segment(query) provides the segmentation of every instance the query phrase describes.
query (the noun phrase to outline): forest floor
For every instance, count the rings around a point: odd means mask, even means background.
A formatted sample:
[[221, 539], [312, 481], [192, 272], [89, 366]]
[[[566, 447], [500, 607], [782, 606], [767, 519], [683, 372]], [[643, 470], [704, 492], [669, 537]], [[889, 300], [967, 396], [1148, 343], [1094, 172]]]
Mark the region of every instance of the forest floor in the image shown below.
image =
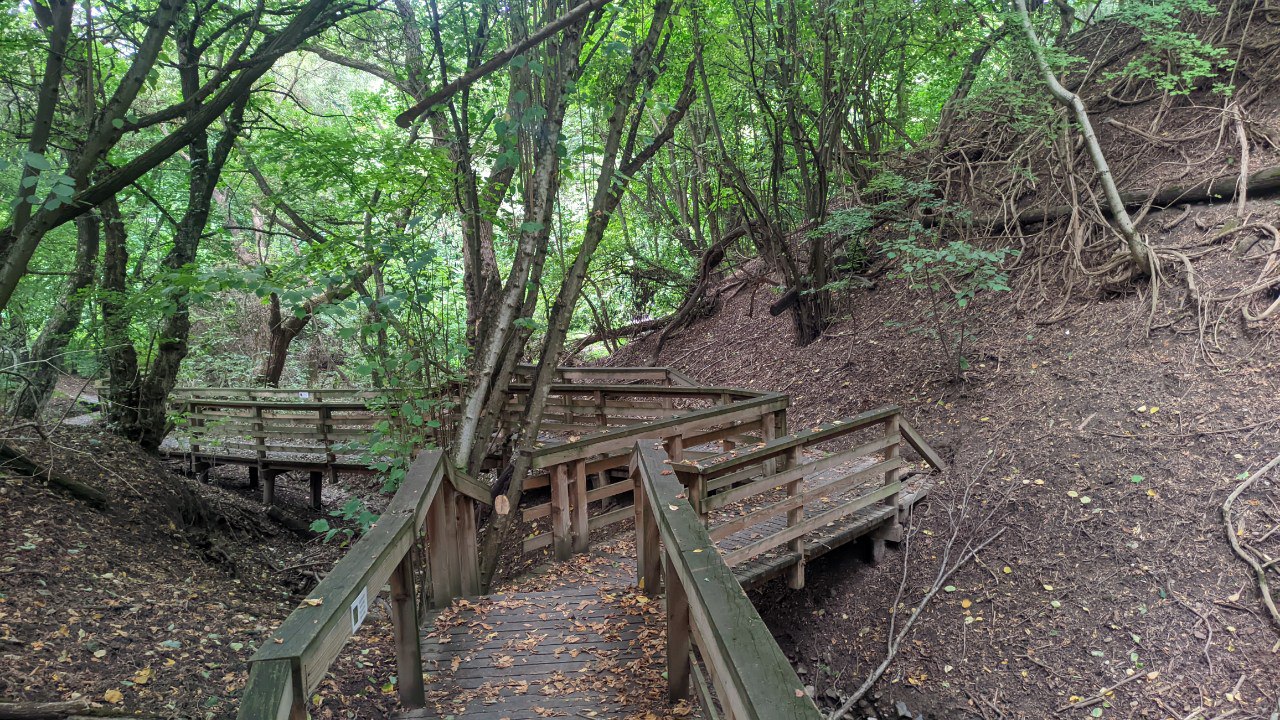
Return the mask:
[[[99, 510], [67, 496], [40, 478], [23, 477], [0, 465], [0, 701], [81, 701], [96, 714], [174, 718], [232, 718], [247, 677], [247, 660], [345, 549], [336, 542], [325, 546], [310, 532], [298, 534], [266, 518], [241, 469], [220, 468], [209, 485], [186, 478], [175, 467], [92, 425], [61, 424], [43, 441], [29, 428], [14, 430], [7, 420], [0, 428], [0, 437], [46, 468], [106, 493], [108, 507]], [[394, 704], [394, 658], [385, 608], [377, 606], [332, 677], [317, 693], [312, 717], [336, 717], [333, 707], [362, 706], [362, 717], [383, 717]], [[325, 515], [307, 509], [306, 481], [288, 482], [279, 484], [282, 509], [299, 525]], [[327, 506], [336, 507], [352, 492], [378, 507], [377, 479], [355, 476], [325, 489]], [[89, 408], [72, 406], [80, 385], [68, 380], [47, 415], [49, 429], [59, 420], [86, 416]]]
[[[795, 347], [790, 313], [771, 318], [767, 307], [777, 298], [769, 284], [739, 281], [762, 272], [752, 260], [724, 282], [720, 311], [672, 337], [655, 357], [653, 336], [626, 346], [605, 364], [672, 366], [706, 383], [781, 391], [791, 395], [790, 423], [798, 428], [887, 404], [901, 404], [907, 417], [951, 463], [950, 470], [914, 515], [909, 542], [877, 568], [836, 552], [808, 568], [806, 589], [792, 592], [779, 582], [754, 593], [762, 614], [820, 700], [833, 707], [885, 658], [891, 618], [908, 616], [948, 558], [1003, 529], [1000, 540], [957, 571], [914, 626], [876, 693], [879, 718], [902, 699], [911, 711], [939, 718], [1275, 718], [1280, 709], [1280, 627], [1268, 619], [1250, 568], [1231, 552], [1220, 508], [1238, 483], [1280, 453], [1280, 365], [1275, 321], [1247, 330], [1234, 310], [1203, 344], [1184, 288], [1168, 280], [1149, 336], [1150, 294], [1142, 283], [1125, 293], [1072, 298], [1061, 321], [1046, 323], [1056, 302], [1026, 310], [1020, 293], [979, 302], [967, 311], [967, 369], [957, 382], [929, 334], [935, 329], [929, 298], [893, 279], [844, 297], [843, 318], [810, 347]], [[1237, 500], [1235, 514], [1242, 538], [1280, 556], [1280, 475], [1272, 472]], [[1152, 243], [1176, 246], [1205, 241], [1231, 220], [1229, 207], [1193, 207], [1193, 221], [1165, 234], [1158, 230], [1176, 211], [1148, 216]], [[1245, 270], [1226, 251], [1197, 265], [1203, 282], [1230, 286]], [[1251, 202], [1252, 216], [1275, 223], [1280, 211], [1274, 201]]]

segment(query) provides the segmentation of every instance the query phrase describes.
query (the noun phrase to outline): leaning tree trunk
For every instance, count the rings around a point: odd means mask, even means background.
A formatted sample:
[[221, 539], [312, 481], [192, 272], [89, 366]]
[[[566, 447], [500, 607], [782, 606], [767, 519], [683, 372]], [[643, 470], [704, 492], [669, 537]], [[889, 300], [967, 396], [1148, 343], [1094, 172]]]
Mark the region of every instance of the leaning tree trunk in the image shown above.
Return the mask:
[[[635, 156], [621, 142], [628, 133], [628, 119], [642, 82], [647, 79], [646, 91], [652, 88], [653, 77], [648, 72], [653, 53], [664, 31], [672, 2], [661, 0], [655, 7], [648, 34], [643, 43], [633, 49], [631, 70], [616, 91], [602, 158], [600, 175], [580, 247], [572, 265], [566, 269], [558, 295], [551, 308], [550, 318], [539, 361], [522, 418], [519, 439], [522, 444], [534, 442], [538, 436], [548, 396], [590, 262], [630, 181], [673, 136], [676, 127], [687, 112], [694, 99], [694, 63], [688, 65], [682, 91], [662, 128]], [[487, 587], [497, 567], [501, 548], [514, 524], [512, 514], [496, 516], [485, 535], [481, 552], [481, 578]], [[515, 457], [510, 474], [510, 484], [505, 493], [510, 508], [519, 508], [524, 476], [528, 473], [532, 453], [520, 452]]]
[[1045, 83], [1055, 100], [1073, 113], [1079, 125], [1088, 152], [1096, 169], [1113, 217], [1125, 240], [1131, 260], [1140, 274], [1149, 275], [1153, 269], [1153, 254], [1135, 227], [1117, 187], [1102, 149], [1094, 131], [1087, 111], [1079, 96], [1062, 86], [1049, 65], [1043, 48], [1039, 43], [1024, 0], [1015, 0], [1024, 32]]
[[29, 386], [20, 395], [14, 409], [15, 415], [24, 418], [34, 418], [39, 414], [51, 395], [61, 370], [61, 360], [75, 330], [79, 325], [85, 302], [86, 291], [93, 285], [100, 240], [100, 226], [98, 217], [90, 212], [77, 218], [78, 237], [75, 264], [62, 296], [56, 304], [29, 354], [32, 370], [28, 376]]

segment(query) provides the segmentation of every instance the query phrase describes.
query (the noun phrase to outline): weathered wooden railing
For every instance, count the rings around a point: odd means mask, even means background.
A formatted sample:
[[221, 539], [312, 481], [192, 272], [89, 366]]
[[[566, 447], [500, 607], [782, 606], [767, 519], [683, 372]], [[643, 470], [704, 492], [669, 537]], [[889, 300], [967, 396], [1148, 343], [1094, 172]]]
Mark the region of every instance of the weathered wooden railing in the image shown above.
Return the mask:
[[929, 463], [939, 470], [943, 462], [901, 416], [899, 407], [887, 406], [760, 443], [700, 459], [675, 459], [670, 467], [688, 491], [689, 498], [720, 547], [728, 566], [738, 568], [739, 578], [755, 580], [785, 571], [791, 588], [804, 587], [805, 536], [827, 526], [839, 525], [839, 532], [872, 537], [872, 557], [878, 558], [886, 541], [900, 540], [899, 495], [904, 489], [901, 477], [906, 464], [900, 456], [900, 444], [905, 440]]
[[420, 652], [419, 621], [426, 604], [442, 607], [457, 597], [480, 594], [475, 522], [477, 502], [489, 503], [489, 488], [453, 471], [438, 450], [420, 454], [411, 467], [404, 482], [372, 529], [362, 537], [251, 659], [249, 681], [242, 698], [238, 717], [242, 720], [302, 720], [307, 717], [306, 698], [317, 687], [349, 638], [358, 630], [375, 598], [387, 588], [390, 594], [397, 655], [397, 686], [402, 707], [421, 708], [425, 702]]
[[638, 495], [635, 505], [637, 540], [638, 583], [647, 594], [665, 590], [667, 618], [667, 675], [669, 695], [673, 702], [696, 694], [705, 718], [726, 718], [730, 720], [818, 720], [822, 716], [715, 545], [697, 510], [690, 504], [685, 488], [674, 475], [661, 442], [641, 441], [635, 444], [630, 469]]
[[[718, 449], [749, 441], [767, 441], [785, 429], [786, 395], [732, 389], [634, 385], [630, 386], [565, 385], [556, 387], [558, 407], [572, 419], [582, 418], [580, 425], [558, 425], [580, 435], [569, 435], [569, 442], [547, 445], [533, 451], [530, 466], [537, 475], [527, 480], [527, 488], [550, 487], [550, 500], [525, 508], [523, 518], [530, 523], [549, 517], [549, 530], [532, 534], [523, 541], [526, 552], [551, 544], [558, 559], [588, 550], [590, 531], [628, 519], [632, 514], [625, 506], [606, 512], [605, 503], [635, 489], [629, 473], [614, 478], [609, 471], [628, 468], [631, 449], [639, 438], [662, 438], [673, 457], [682, 458], [702, 446], [718, 442]], [[597, 478], [594, 489], [587, 484], [591, 475]], [[621, 419], [620, 427], [610, 424]]]
[[368, 439], [372, 426], [385, 416], [372, 410], [361, 400], [302, 400], [286, 401], [253, 399], [241, 400], [189, 397], [181, 401], [186, 443], [185, 457], [191, 471], [200, 475], [216, 464], [234, 463], [249, 465], [250, 486], [257, 486], [261, 478], [264, 504], [274, 502], [275, 479], [280, 472], [295, 470], [308, 471], [311, 477], [312, 505], [319, 507], [322, 478], [327, 474], [331, 480], [337, 472], [367, 472], [367, 463], [360, 445]]
[[[179, 388], [170, 401], [180, 418], [175, 436], [190, 472], [203, 475], [216, 465], [232, 464], [248, 466], [250, 488], [261, 487], [264, 504], [274, 503], [277, 476], [282, 472], [299, 471], [309, 474], [312, 506], [319, 508], [324, 480], [332, 482], [336, 473], [371, 472], [367, 449], [373, 427], [393, 415], [380, 405], [392, 397], [398, 406], [404, 397], [425, 397], [426, 388], [396, 388], [382, 391], [352, 388]], [[688, 377], [668, 368], [563, 368], [557, 368], [549, 430], [556, 433], [577, 428], [570, 414], [569, 422], [557, 422], [557, 399], [582, 394], [575, 383], [596, 382], [592, 387], [617, 388], [627, 383], [690, 384]], [[441, 446], [447, 438], [450, 419], [446, 403], [440, 406], [435, 429], [422, 431]], [[513, 400], [528, 394], [528, 386], [515, 385], [510, 389]], [[606, 425], [624, 424], [622, 419], [608, 420], [617, 410], [608, 407]], [[520, 366], [517, 378], [530, 376], [533, 366]], [[447, 396], [455, 390], [437, 390]]]

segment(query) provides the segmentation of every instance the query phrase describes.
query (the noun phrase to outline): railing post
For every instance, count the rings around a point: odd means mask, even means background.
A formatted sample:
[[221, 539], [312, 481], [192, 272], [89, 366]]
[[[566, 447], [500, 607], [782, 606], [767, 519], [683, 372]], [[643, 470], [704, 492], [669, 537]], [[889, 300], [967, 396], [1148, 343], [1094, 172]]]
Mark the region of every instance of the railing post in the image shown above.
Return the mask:
[[640, 589], [647, 594], [656, 595], [661, 585], [660, 567], [661, 563], [658, 526], [652, 513], [644, 486], [639, 476], [637, 467], [633, 464], [630, 473], [634, 489], [634, 498], [637, 556], [637, 578]]
[[572, 514], [573, 534], [573, 549], [575, 553], [588, 552], [590, 540], [589, 529], [586, 462], [584, 458], [573, 462], [572, 478], [573, 490], [573, 510]]
[[253, 421], [252, 428], [254, 433], [255, 455], [259, 468], [264, 464], [266, 457], [266, 451], [265, 444], [266, 440], [264, 419], [262, 406], [256, 403], [253, 408]]
[[[761, 429], [761, 436], [762, 442], [766, 444], [772, 441], [776, 438], [777, 424], [776, 416], [774, 412], [763, 413], [760, 419]], [[773, 459], [768, 459], [762, 465], [762, 469], [764, 476], [776, 474], [777, 470], [777, 461]]]
[[434, 607], [443, 607], [462, 594], [460, 575], [456, 545], [458, 541], [456, 507], [453, 488], [446, 481], [438, 490], [428, 510], [427, 528], [429, 573], [431, 588], [431, 602]]
[[411, 549], [400, 561], [390, 578], [390, 587], [392, 603], [392, 616], [396, 650], [399, 701], [403, 707], [411, 709], [423, 708], [426, 704], [423, 678], [419, 629], [417, 619], [412, 560], [413, 554]]
[[456, 519], [456, 563], [459, 573], [459, 587], [460, 595], [467, 596], [481, 595], [481, 584], [476, 517], [476, 502], [471, 498], [461, 493], [455, 493], [457, 500]]
[[[895, 514], [892, 524], [877, 535], [875, 541], [882, 543], [886, 540], [893, 542], [900, 542], [902, 533], [901, 526]], [[900, 417], [897, 412], [885, 419], [884, 437], [888, 438], [900, 434]], [[884, 461], [890, 461], [900, 458], [900, 442], [895, 442], [884, 450]], [[902, 472], [900, 468], [891, 468], [885, 472], [885, 485], [892, 484], [898, 480]], [[899, 503], [899, 496], [896, 492], [885, 499], [884, 503], [896, 509]]]
[[602, 390], [596, 390], [594, 394], [595, 412], [597, 425], [602, 429], [607, 428], [608, 422], [607, 414], [605, 404], [604, 394]]
[[557, 560], [568, 560], [573, 552], [571, 530], [568, 466], [562, 463], [550, 469], [551, 513], [551, 528], [554, 554]]
[[[691, 633], [688, 597], [676, 573], [671, 568], [670, 556], [664, 556], [666, 587], [668, 700], [672, 702], [688, 698], [690, 694], [690, 668]], [[679, 552], [679, 548], [671, 548], [670, 552]]]
[[297, 720], [307, 720], [307, 711], [298, 676], [294, 673], [292, 661], [288, 657], [251, 663], [248, 683], [242, 695], [242, 701], [237, 717], [241, 720], [257, 720], [261, 718]]
[[[805, 581], [805, 575], [804, 536], [789, 541], [789, 551], [796, 554], [796, 562], [788, 568], [787, 574], [788, 587], [792, 589], [803, 589]], [[799, 445], [789, 450], [782, 469], [787, 470], [799, 467], [803, 464], [803, 450]], [[787, 516], [787, 526], [792, 527], [803, 522], [805, 514], [805, 507], [801, 505], [790, 510]], [[793, 497], [800, 494], [803, 490], [804, 477], [800, 477], [787, 484], [786, 488], [788, 497]]]
[[683, 436], [677, 434], [665, 438], [666, 447], [666, 451], [669, 457], [672, 462], [681, 462], [684, 458]]
[[334, 468], [336, 461], [336, 455], [333, 451], [332, 442], [328, 434], [332, 424], [332, 413], [330, 408], [326, 407], [322, 407], [319, 411], [319, 427], [322, 434], [322, 441], [325, 452], [325, 456], [328, 473], [331, 482], [335, 481], [336, 475]]

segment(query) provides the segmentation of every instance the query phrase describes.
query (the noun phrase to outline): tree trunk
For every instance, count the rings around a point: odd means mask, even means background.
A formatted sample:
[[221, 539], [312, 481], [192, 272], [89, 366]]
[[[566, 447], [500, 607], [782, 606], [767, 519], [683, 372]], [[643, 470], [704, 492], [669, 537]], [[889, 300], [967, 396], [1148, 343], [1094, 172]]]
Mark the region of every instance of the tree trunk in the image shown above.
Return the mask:
[[128, 294], [127, 273], [129, 258], [127, 243], [127, 231], [116, 200], [112, 198], [101, 205], [102, 231], [105, 241], [101, 286], [100, 306], [103, 318], [104, 348], [109, 373], [106, 415], [109, 426], [124, 427], [136, 418], [139, 382], [137, 353], [129, 332], [131, 316], [125, 305]]
[[67, 281], [63, 294], [54, 307], [29, 355], [33, 368], [28, 378], [31, 385], [19, 396], [14, 411], [19, 418], [36, 418], [51, 395], [61, 371], [63, 355], [75, 330], [79, 325], [85, 302], [86, 291], [93, 285], [100, 242], [100, 225], [98, 217], [91, 213], [77, 217], [77, 249], [73, 270]]
[[1131, 260], [1138, 272], [1144, 275], [1150, 275], [1153, 269], [1154, 259], [1151, 251], [1135, 227], [1118, 190], [1084, 104], [1078, 96], [1061, 85], [1049, 65], [1031, 22], [1024, 0], [1015, 0], [1023, 29], [1042, 76], [1052, 96], [1062, 105], [1073, 113], [1079, 125], [1088, 152], [1095, 166], [1113, 217], [1125, 240]]
[[[536, 371], [520, 423], [521, 445], [537, 440], [548, 397], [589, 264], [629, 183], [652, 157], [673, 137], [675, 128], [687, 112], [695, 97], [695, 64], [691, 61], [686, 70], [683, 89], [663, 127], [641, 151], [632, 156], [630, 144], [624, 147], [623, 137], [634, 137], [634, 132], [628, 132], [628, 119], [643, 80], [646, 92], [652, 88], [653, 77], [649, 72], [654, 53], [664, 32], [671, 7], [671, 0], [660, 0], [655, 7], [648, 34], [643, 42], [633, 49], [629, 73], [615, 93], [601, 160], [601, 170], [583, 238], [573, 263], [566, 271], [557, 297], [551, 308], [550, 319]], [[495, 516], [485, 535], [481, 555], [481, 577], [487, 587], [497, 567], [501, 548], [513, 524], [513, 514]], [[512, 509], [519, 507], [524, 477], [529, 469], [531, 452], [520, 452], [515, 457], [506, 496]]]

